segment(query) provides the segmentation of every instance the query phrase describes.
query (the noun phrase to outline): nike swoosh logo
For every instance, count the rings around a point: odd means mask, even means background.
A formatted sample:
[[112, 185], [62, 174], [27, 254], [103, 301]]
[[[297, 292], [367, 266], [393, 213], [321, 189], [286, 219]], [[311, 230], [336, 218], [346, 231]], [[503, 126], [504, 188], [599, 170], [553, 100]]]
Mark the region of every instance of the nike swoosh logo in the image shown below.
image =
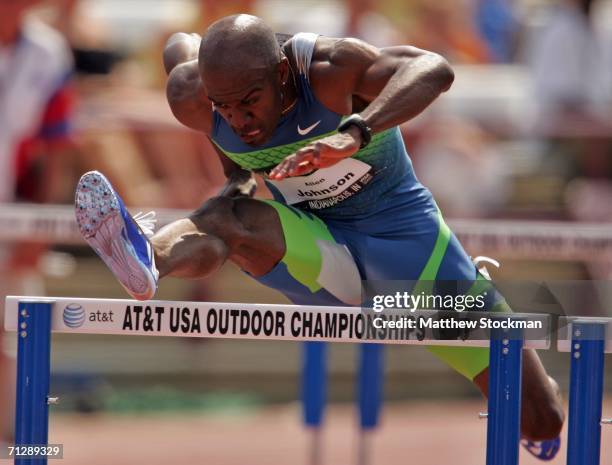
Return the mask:
[[297, 132], [302, 136], [306, 135], [309, 133], [320, 124], [321, 120], [318, 121], [305, 129], [301, 129], [298, 123]]

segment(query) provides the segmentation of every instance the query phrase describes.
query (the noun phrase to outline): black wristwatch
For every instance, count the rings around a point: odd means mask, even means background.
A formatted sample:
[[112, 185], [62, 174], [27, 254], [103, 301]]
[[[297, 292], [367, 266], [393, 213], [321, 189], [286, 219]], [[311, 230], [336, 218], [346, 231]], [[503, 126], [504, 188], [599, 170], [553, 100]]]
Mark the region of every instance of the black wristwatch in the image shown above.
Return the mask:
[[371, 128], [367, 125], [363, 118], [358, 114], [352, 114], [341, 123], [338, 128], [338, 132], [342, 132], [346, 131], [349, 127], [353, 126], [357, 127], [360, 131], [361, 135], [361, 140], [360, 149], [366, 147], [370, 142], [372, 138], [372, 132]]

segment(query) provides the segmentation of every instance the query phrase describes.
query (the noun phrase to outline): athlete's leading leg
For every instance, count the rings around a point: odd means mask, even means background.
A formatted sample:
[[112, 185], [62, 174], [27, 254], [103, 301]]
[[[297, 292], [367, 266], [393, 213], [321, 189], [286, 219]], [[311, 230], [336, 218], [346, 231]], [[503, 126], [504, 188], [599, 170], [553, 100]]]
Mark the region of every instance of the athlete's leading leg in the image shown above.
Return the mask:
[[260, 276], [271, 270], [283, 257], [285, 250], [283, 230], [276, 210], [265, 202], [246, 198], [234, 199], [222, 197], [210, 200], [190, 217], [173, 223], [154, 234], [150, 223], [146, 217], [132, 217], [108, 180], [99, 171], [85, 174], [78, 183], [76, 195], [76, 212], [77, 222], [82, 235], [107, 265], [127, 291], [136, 299], [145, 300], [152, 298], [156, 290], [159, 277], [168, 275], [195, 278], [204, 276], [216, 270], [228, 259], [238, 264], [241, 268], [255, 276]]
[[77, 222], [84, 237], [108, 266], [128, 292], [136, 299], [145, 300], [152, 298], [156, 290], [159, 277], [172, 276], [187, 278], [199, 278], [214, 272], [228, 259], [267, 286], [282, 291], [292, 302], [331, 305], [351, 304], [358, 305], [361, 299], [361, 277], [352, 256], [346, 247], [338, 243], [324, 222], [315, 216], [273, 201], [220, 197], [211, 199], [189, 217], [172, 223], [154, 235], [149, 225], [132, 217], [106, 178], [96, 171], [83, 176], [77, 188], [76, 202]]

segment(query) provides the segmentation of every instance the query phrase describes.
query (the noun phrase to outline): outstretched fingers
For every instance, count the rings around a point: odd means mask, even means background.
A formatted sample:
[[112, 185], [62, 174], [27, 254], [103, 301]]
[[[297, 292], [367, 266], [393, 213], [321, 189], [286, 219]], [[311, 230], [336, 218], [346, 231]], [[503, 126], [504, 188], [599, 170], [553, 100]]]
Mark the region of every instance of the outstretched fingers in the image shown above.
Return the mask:
[[320, 150], [319, 150], [313, 146], [308, 146], [299, 150], [294, 154], [289, 156], [286, 158], [269, 173], [269, 178], [273, 180], [281, 180], [289, 177], [305, 175], [319, 168], [320, 166]]

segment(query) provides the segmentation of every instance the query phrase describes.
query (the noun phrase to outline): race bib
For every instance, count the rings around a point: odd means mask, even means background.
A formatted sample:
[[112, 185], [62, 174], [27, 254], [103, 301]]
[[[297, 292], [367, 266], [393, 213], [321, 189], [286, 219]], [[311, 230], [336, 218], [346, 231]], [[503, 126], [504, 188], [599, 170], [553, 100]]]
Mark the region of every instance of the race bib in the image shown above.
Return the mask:
[[281, 181], [265, 180], [278, 190], [287, 204], [306, 207], [310, 209], [322, 209], [331, 207], [343, 201], [357, 193], [373, 178], [373, 168], [368, 164], [353, 158], [347, 158], [330, 167], [321, 169], [304, 176], [287, 178]]

